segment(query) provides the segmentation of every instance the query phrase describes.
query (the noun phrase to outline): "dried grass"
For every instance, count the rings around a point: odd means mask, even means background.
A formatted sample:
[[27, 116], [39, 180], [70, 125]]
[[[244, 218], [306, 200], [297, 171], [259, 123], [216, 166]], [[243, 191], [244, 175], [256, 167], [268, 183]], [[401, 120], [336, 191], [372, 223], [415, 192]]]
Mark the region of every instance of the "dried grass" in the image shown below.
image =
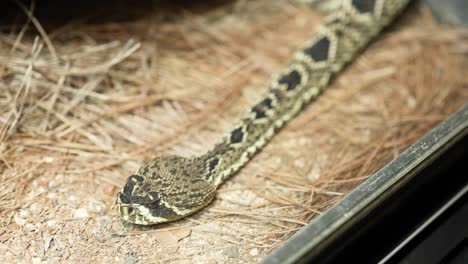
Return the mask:
[[[57, 19], [60, 3], [24, 6], [18, 1], [14, 7], [18, 12], [2, 28], [0, 39], [0, 239], [0, 261], [82, 261], [84, 256], [89, 260], [135, 262], [173, 261], [178, 262], [255, 262], [381, 167], [468, 100], [466, 32], [440, 28], [423, 8], [415, 7], [365, 52], [332, 86], [321, 98], [285, 127], [264, 150], [237, 175], [222, 187], [215, 202], [206, 210], [185, 220], [150, 228], [123, 225], [112, 209], [115, 195], [127, 176], [145, 159], [167, 153], [189, 156], [206, 151], [263, 92], [270, 77], [279, 71], [293, 50], [305, 40], [320, 19], [318, 15], [304, 7], [286, 2], [264, 0], [182, 5], [145, 2], [135, 5], [124, 1], [106, 2], [92, 11], [82, 12], [63, 20]], [[228, 247], [235, 247], [240, 254], [225, 253]]]

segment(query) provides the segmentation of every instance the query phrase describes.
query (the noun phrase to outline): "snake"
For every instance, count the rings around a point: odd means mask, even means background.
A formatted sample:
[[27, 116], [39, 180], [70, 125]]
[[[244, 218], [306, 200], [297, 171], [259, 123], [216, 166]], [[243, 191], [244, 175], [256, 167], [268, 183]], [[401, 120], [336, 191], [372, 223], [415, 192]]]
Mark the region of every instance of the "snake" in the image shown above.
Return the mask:
[[186, 157], [171, 155], [159, 156], [143, 164], [135, 173], [128, 177], [122, 189], [117, 195], [115, 206], [120, 217], [126, 222], [139, 225], [152, 225], [176, 220], [197, 212], [211, 203], [215, 197], [217, 188], [238, 171], [259, 152], [284, 125], [301, 111], [308, 104], [318, 98], [334, 78], [387, 26], [404, 10], [410, 0], [339, 0], [328, 14], [299, 49], [295, 51], [283, 69], [273, 80], [267, 90], [253, 106], [249, 107], [247, 112], [221, 140], [205, 153], [197, 156]]

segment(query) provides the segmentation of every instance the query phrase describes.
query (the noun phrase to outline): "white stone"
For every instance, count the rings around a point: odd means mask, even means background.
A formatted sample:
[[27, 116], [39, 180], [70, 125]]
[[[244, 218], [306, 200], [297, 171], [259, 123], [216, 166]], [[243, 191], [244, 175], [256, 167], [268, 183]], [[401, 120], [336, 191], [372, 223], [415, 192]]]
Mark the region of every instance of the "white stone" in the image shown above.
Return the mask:
[[24, 226], [26, 224], [26, 220], [17, 215], [15, 215], [14, 218], [15, 223], [20, 226]]
[[55, 158], [50, 156], [44, 156], [42, 160], [46, 163], [51, 163], [55, 161]]
[[257, 248], [254, 248], [250, 250], [249, 253], [251, 256], [257, 256], [259, 252]]
[[80, 209], [75, 210], [74, 215], [75, 217], [80, 218], [85, 218], [89, 217], [89, 215], [86, 209], [82, 208], [78, 208]]

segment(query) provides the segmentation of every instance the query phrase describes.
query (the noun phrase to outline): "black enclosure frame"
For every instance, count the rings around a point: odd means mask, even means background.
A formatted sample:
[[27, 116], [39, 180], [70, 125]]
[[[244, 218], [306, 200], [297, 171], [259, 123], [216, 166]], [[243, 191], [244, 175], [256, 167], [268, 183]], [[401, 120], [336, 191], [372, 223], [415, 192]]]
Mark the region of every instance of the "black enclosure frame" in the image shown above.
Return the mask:
[[262, 263], [422, 263], [463, 263], [468, 256], [468, 171], [467, 167], [468, 159], [468, 103], [432, 130], [421, 139], [406, 150], [397, 158], [369, 178], [327, 211], [315, 219], [269, 255], [263, 259]]

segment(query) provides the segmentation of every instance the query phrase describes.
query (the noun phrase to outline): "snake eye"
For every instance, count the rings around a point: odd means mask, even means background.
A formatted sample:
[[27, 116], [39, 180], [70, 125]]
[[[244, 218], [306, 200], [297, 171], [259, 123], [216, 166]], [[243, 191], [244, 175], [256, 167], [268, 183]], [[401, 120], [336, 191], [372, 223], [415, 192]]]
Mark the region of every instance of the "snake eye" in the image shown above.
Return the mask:
[[128, 207], [127, 210], [128, 215], [132, 215], [132, 214], [134, 210], [132, 207]]

